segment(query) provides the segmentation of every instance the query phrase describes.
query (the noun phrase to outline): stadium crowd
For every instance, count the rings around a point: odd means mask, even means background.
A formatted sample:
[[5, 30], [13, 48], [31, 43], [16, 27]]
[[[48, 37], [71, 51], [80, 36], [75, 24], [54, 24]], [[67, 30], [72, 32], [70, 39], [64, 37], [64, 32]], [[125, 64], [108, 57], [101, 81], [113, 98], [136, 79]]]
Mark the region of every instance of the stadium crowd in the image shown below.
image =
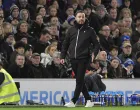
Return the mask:
[[[74, 72], [72, 71], [68, 53], [63, 65], [60, 63], [61, 49], [64, 40], [68, 30], [70, 28], [74, 25], [75, 18], [75, 14], [79, 9], [84, 11], [90, 27], [94, 28], [97, 35], [97, 39], [100, 44], [100, 50], [97, 55], [89, 62], [86, 73], [86, 77], [85, 79], [89, 80], [89, 76], [95, 78], [95, 74], [102, 78], [140, 78], [140, 13], [140, 8], [136, 6], [140, 1], [138, 0], [74, 0], [0, 0], [0, 59], [3, 63], [4, 67], [13, 78], [74, 78]], [[92, 46], [88, 48], [91, 52]], [[122, 1], [120, 6], [118, 1]]]

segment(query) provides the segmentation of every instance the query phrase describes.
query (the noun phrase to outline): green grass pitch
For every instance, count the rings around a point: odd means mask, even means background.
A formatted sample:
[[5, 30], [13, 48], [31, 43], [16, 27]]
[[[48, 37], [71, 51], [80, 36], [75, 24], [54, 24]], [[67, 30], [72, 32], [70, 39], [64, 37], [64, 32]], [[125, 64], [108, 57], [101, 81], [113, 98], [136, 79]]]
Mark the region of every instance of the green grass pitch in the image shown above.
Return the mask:
[[0, 106], [0, 110], [140, 110], [140, 106], [131, 106], [117, 107], [98, 107], [95, 106], [91, 108], [80, 107], [82, 106], [73, 108], [68, 108], [60, 106], [61, 107], [57, 106]]

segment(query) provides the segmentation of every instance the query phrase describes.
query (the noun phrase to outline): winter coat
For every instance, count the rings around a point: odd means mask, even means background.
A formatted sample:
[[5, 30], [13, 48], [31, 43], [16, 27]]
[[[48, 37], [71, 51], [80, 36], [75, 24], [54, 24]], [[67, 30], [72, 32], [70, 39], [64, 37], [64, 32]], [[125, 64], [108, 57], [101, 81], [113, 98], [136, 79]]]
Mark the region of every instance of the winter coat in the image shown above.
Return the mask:
[[69, 55], [71, 59], [76, 59], [89, 58], [90, 56], [90, 52], [89, 48], [92, 42], [94, 50], [93, 51], [96, 56], [98, 52], [100, 47], [99, 44], [98, 40], [97, 42], [97, 37], [95, 32], [94, 29], [89, 26], [88, 25], [88, 21], [86, 21], [84, 25], [80, 28], [79, 27], [77, 23], [75, 23], [75, 25], [71, 27], [68, 31], [64, 41], [63, 42], [61, 53], [61, 57], [63, 60], [66, 56], [68, 50], [69, 54]]
[[53, 60], [51, 56], [49, 54], [41, 53], [41, 64], [43, 64], [46, 68], [46, 65], [51, 65]]

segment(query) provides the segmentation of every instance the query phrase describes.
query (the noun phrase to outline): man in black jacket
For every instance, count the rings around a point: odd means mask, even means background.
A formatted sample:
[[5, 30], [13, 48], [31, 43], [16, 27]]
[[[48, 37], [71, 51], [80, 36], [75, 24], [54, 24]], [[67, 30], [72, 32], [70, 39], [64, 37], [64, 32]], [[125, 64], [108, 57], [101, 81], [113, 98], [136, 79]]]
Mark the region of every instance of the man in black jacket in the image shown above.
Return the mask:
[[81, 92], [82, 92], [87, 102], [85, 107], [92, 107], [93, 105], [94, 104], [90, 101], [91, 99], [90, 95], [88, 93], [86, 86], [84, 82], [84, 78], [87, 64], [90, 58], [90, 52], [89, 48], [92, 42], [94, 48], [92, 54], [95, 54], [95, 56], [98, 52], [100, 47], [98, 41], [97, 42], [97, 37], [95, 33], [94, 29], [88, 26], [88, 23], [85, 17], [85, 13], [82, 11], [78, 11], [76, 14], [76, 18], [75, 25], [68, 30], [67, 35], [63, 43], [61, 54], [61, 63], [64, 64], [64, 58], [66, 57], [67, 51], [68, 51], [72, 66], [72, 68], [75, 74], [76, 78], [76, 86], [74, 94], [74, 96], [70, 102], [65, 105], [67, 107], [75, 107], [75, 104], [79, 97], [80, 93]]

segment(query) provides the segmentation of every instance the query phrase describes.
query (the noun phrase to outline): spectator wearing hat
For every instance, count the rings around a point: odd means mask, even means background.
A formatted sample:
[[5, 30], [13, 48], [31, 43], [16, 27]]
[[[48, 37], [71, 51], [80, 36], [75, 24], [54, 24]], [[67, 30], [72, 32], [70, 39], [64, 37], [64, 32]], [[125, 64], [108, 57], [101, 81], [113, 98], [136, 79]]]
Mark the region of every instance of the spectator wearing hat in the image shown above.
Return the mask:
[[45, 67], [40, 63], [41, 57], [40, 59], [40, 54], [38, 53], [33, 53], [31, 59], [31, 64], [29, 65], [29, 69], [28, 73], [29, 71], [28, 76], [30, 78], [47, 78], [48, 76], [46, 70], [45, 72]]
[[31, 64], [31, 59], [33, 51], [33, 49], [32, 45], [28, 44], [26, 44], [25, 47], [25, 63], [28, 64], [26, 65]]
[[10, 13], [10, 7], [14, 4], [16, 4], [17, 0], [9, 0], [11, 1], [7, 0], [2, 0], [3, 8], [5, 10], [4, 13], [6, 19], [9, 15]]
[[66, 19], [68, 20], [64, 20], [66, 21], [62, 24], [62, 31], [61, 42], [63, 42], [67, 32], [69, 28], [73, 26], [74, 25], [75, 17], [74, 15], [70, 16]]
[[123, 43], [121, 49], [122, 49], [122, 53], [120, 54], [118, 55], [120, 56], [118, 56], [122, 63], [123, 64], [128, 58], [133, 60], [134, 62], [135, 60], [135, 56], [132, 52], [132, 45], [129, 43]]
[[13, 33], [9, 33], [5, 36], [5, 40], [0, 46], [0, 52], [2, 52], [7, 60], [9, 64], [10, 58], [10, 57], [12, 53], [14, 50], [14, 46], [15, 42], [14, 35]]
[[74, 10], [72, 6], [68, 6], [65, 12], [65, 20], [68, 19], [69, 16], [73, 16], [74, 14]]
[[133, 71], [134, 66], [135, 64], [133, 60], [128, 58], [125, 62], [124, 61], [123, 68], [122, 77], [125, 78], [134, 78]]
[[134, 66], [133, 72], [134, 74], [135, 79], [136, 78], [140, 78], [140, 52], [139, 50], [136, 54], [136, 64]]
[[103, 6], [105, 5], [100, 5], [96, 7], [96, 14], [98, 15], [98, 19], [101, 26], [106, 25], [108, 25], [111, 19], [109, 15], [108, 16], [107, 11], [105, 7]]
[[113, 57], [110, 61], [110, 62], [107, 68], [108, 74], [107, 73], [108, 78], [122, 78], [122, 68], [120, 59], [117, 57]]
[[20, 10], [19, 16], [21, 21], [26, 21], [30, 27], [30, 25], [31, 25], [33, 21], [31, 20], [29, 11], [27, 9], [24, 9]]
[[10, 23], [12, 23], [10, 22], [14, 19], [17, 19], [19, 22], [19, 7], [17, 5], [13, 4], [10, 8], [10, 16], [5, 20]]
[[17, 54], [15, 58], [15, 60], [9, 67], [7, 71], [8, 71], [13, 78], [28, 78], [28, 68], [29, 70], [28, 65], [25, 64], [25, 56], [22, 54]]
[[[92, 12], [92, 7], [88, 4], [86, 4], [83, 8], [84, 11], [89, 22], [89, 27], [90, 25], [93, 29], [94, 27], [94, 29], [96, 32], [97, 33], [98, 33], [101, 27], [98, 17], [95, 13]], [[94, 21], [94, 22], [93, 23], [93, 21]]]
[[21, 41], [17, 42], [16, 43], [14, 46], [14, 50], [15, 49], [12, 53], [10, 57], [10, 64], [14, 63], [16, 58], [16, 55], [19, 54], [24, 55], [25, 49], [25, 44]]

